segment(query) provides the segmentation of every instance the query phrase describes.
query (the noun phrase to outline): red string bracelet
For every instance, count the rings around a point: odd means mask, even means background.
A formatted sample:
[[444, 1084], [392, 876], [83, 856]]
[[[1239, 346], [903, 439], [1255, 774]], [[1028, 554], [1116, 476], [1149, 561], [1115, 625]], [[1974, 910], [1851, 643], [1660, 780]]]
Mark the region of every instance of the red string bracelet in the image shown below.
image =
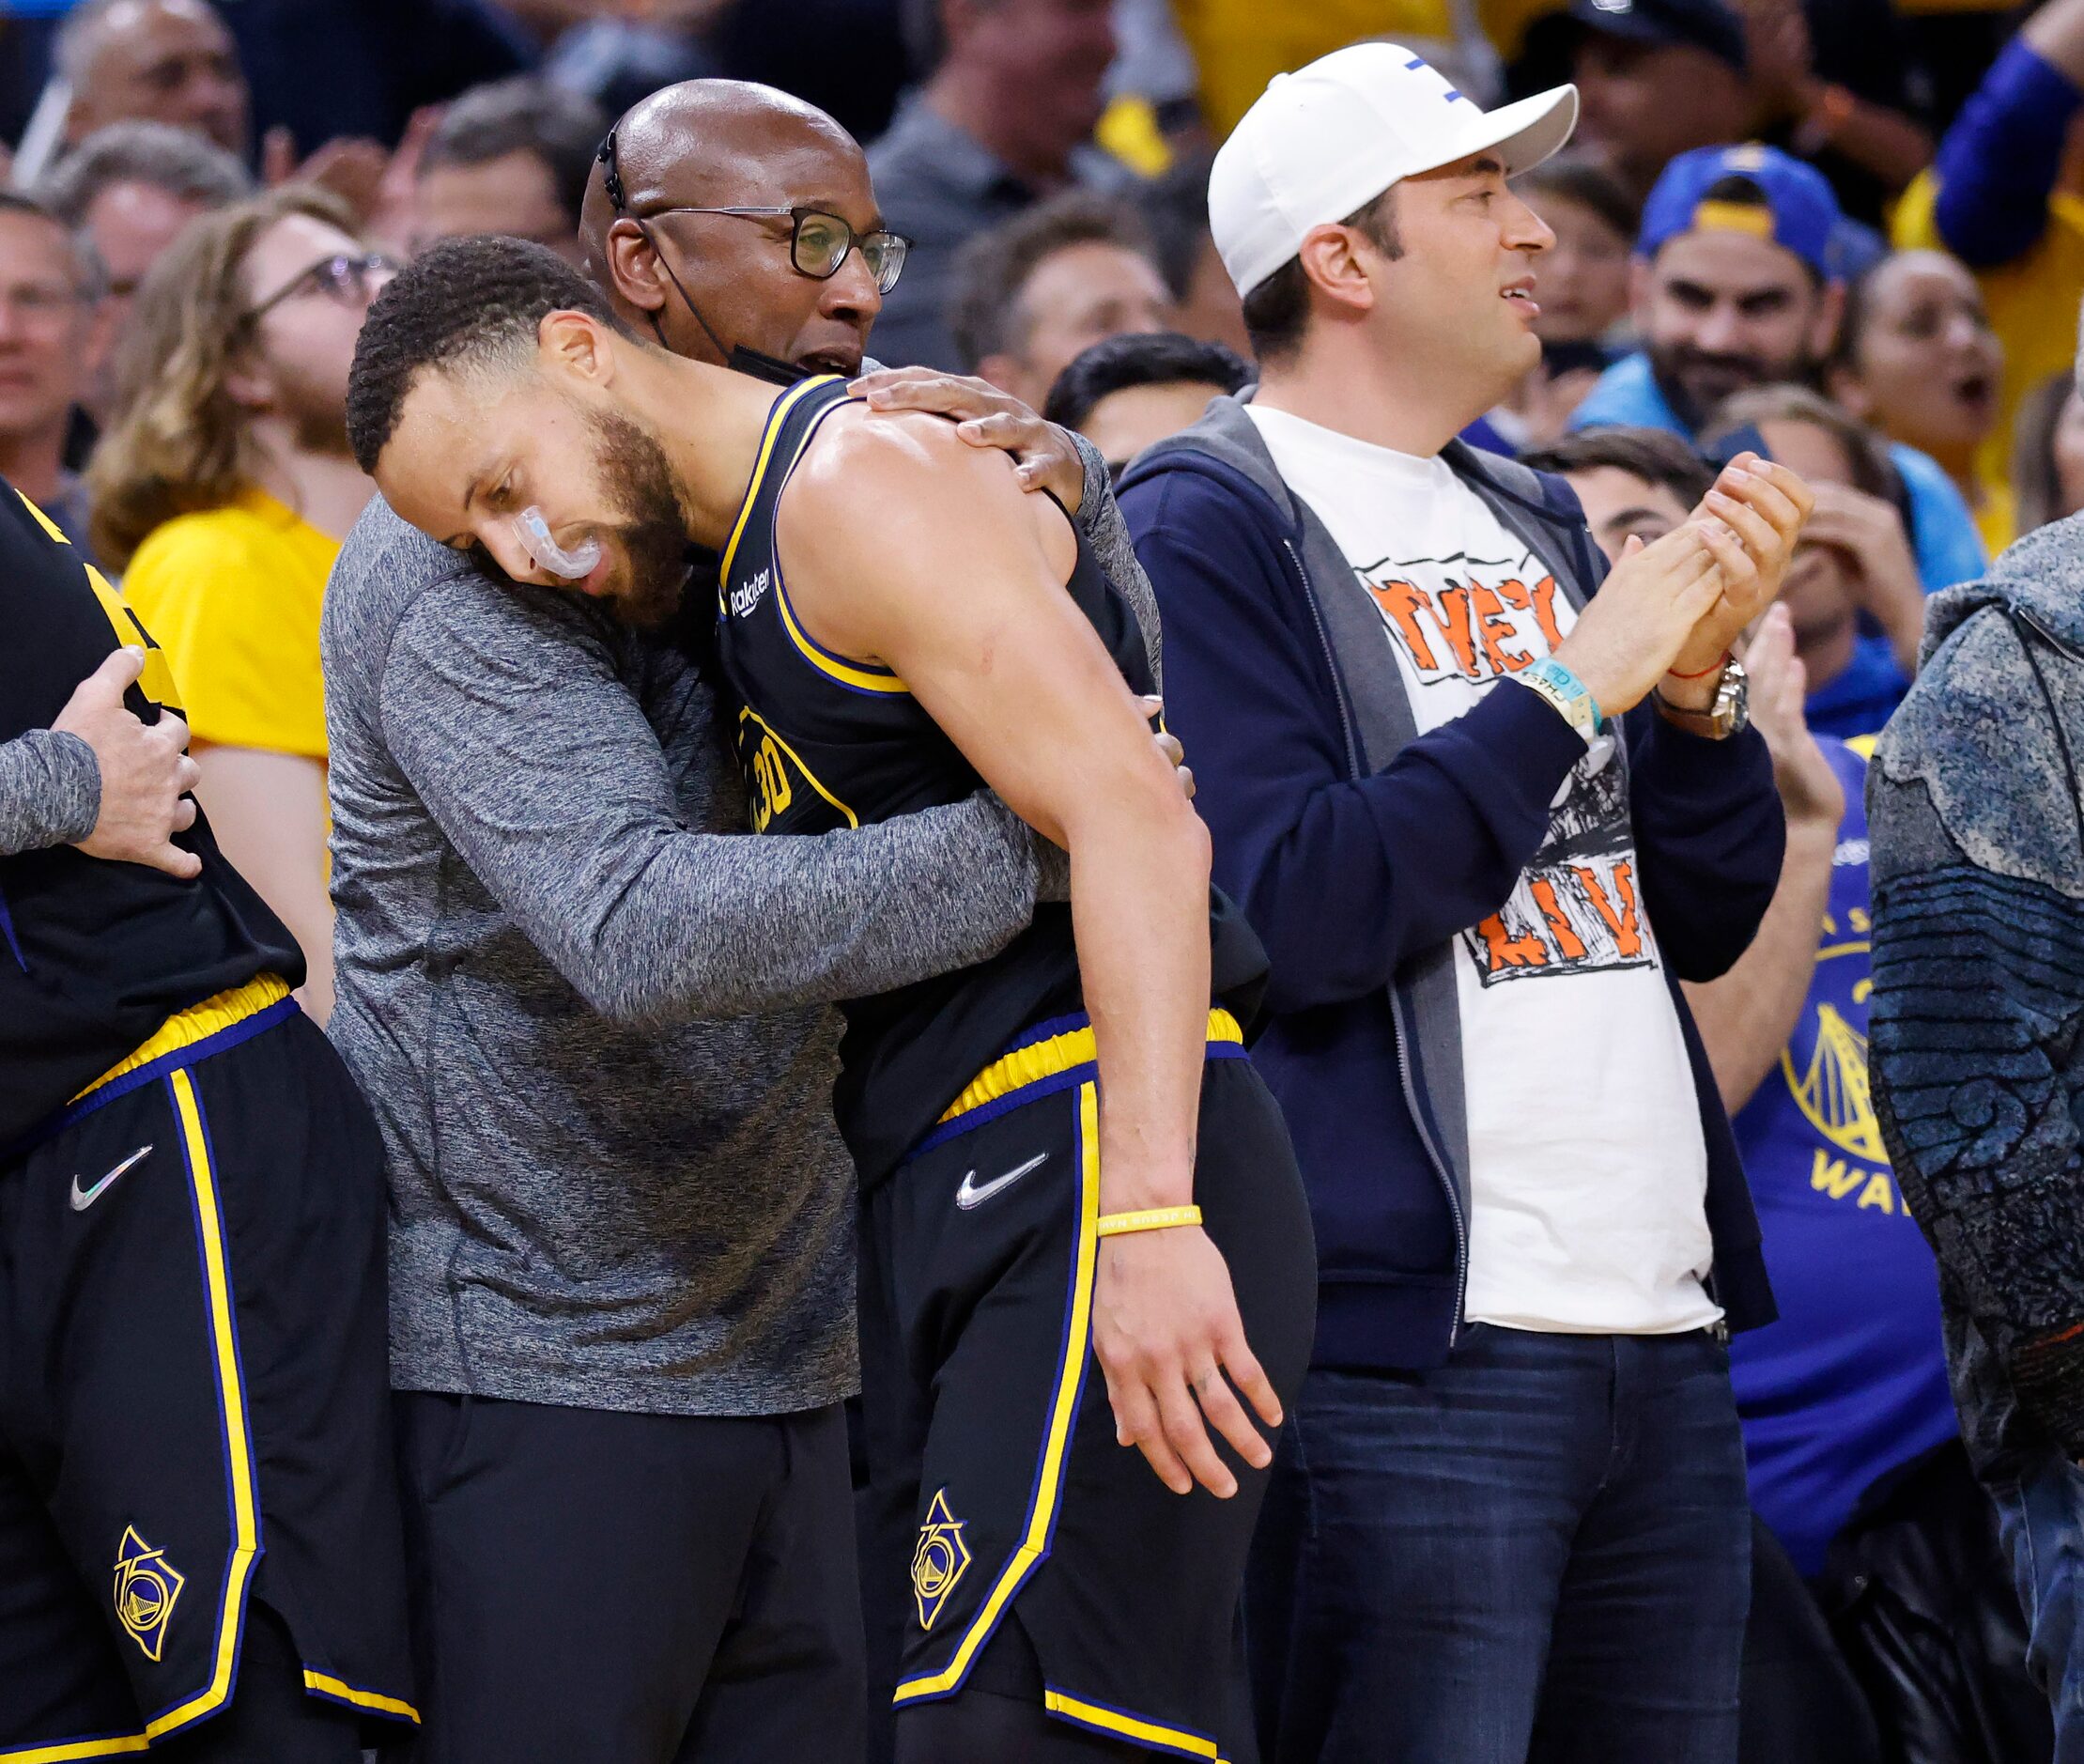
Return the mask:
[[1731, 652], [1725, 651], [1722, 657], [1708, 668], [1693, 673], [1680, 673], [1675, 670], [1666, 670], [1666, 676], [1688, 681], [1700, 679], [1726, 668], [1732, 658]]

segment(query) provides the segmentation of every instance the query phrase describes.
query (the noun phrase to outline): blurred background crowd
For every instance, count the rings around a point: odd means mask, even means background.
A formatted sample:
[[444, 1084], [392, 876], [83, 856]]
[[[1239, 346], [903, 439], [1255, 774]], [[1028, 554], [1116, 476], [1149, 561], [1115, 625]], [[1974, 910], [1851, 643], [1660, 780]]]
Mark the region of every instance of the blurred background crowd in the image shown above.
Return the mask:
[[[1570, 79], [1583, 101], [1575, 144], [1521, 185], [1557, 240], [1537, 264], [1543, 364], [1465, 440], [1569, 475], [1606, 549], [1683, 519], [1717, 460], [1750, 446], [1793, 464], [1817, 489], [1817, 510], [1785, 592], [1796, 658], [1754, 689], [1789, 813], [1789, 878], [1729, 1003], [1697, 1008], [1763, 1215], [1783, 1321], [1732, 1344], [1762, 1552], [1745, 1743], [1758, 1760], [2046, 1756], [2046, 1710], [2023, 1679], [2018, 1617], [1949, 1404], [1933, 1259], [1895, 1191], [1867, 1092], [1864, 754], [1916, 672], [1927, 594], [1974, 577], [2015, 537], [2084, 508], [2084, 419], [2073, 371], [2084, 268], [2084, 0], [2014, 8], [1966, 0], [16, 0], [0, 18], [0, 137], [13, 144], [0, 213], [0, 470], [124, 586], [180, 676], [218, 839], [305, 945], [317, 1014], [330, 997], [325, 727], [316, 627], [327, 573], [370, 489], [347, 450], [343, 406], [352, 348], [367, 304], [399, 261], [444, 236], [505, 232], [571, 252], [596, 148], [621, 111], [666, 84], [711, 75], [767, 82], [826, 108], [866, 145], [885, 226], [909, 242], [894, 283], [825, 282], [833, 369], [870, 360], [976, 374], [1092, 440], [1114, 470], [1252, 379], [1253, 331], [1208, 230], [1210, 156], [1271, 76], [1365, 37], [1403, 42], [1485, 106]], [[742, 224], [726, 193], [675, 224], [681, 260], [712, 313], [730, 300], [698, 280], [704, 231]]]

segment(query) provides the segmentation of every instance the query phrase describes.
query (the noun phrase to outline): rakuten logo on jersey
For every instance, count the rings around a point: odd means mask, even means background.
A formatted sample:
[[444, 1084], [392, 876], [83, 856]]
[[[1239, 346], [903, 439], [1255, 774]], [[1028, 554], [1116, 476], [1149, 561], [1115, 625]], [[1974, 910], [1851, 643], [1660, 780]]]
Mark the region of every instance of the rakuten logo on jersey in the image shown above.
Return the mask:
[[733, 589], [728, 601], [733, 616], [747, 617], [758, 605], [768, 590], [771, 578], [771, 571], [763, 567], [750, 580]]

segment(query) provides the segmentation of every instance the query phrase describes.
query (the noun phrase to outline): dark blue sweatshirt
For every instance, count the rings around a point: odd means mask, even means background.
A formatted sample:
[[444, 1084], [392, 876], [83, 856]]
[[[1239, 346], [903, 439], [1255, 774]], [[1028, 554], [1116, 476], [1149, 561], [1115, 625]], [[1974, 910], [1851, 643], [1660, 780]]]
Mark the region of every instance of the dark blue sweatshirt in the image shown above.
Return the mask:
[[[1422, 1368], [1443, 1362], [1461, 1323], [1470, 1170], [1451, 939], [1502, 907], [1549, 830], [1552, 797], [1584, 751], [1582, 739], [1534, 692], [1495, 689], [1465, 715], [1420, 736], [1378, 613], [1319, 518], [1283, 485], [1242, 403], [1220, 398], [1199, 425], [1142, 456], [1125, 480], [1119, 502], [1164, 611], [1166, 722], [1184, 741], [1214, 845], [1215, 876], [1258, 929], [1273, 962], [1268, 1024], [1253, 1056], [1284, 1107], [1312, 1202], [1321, 1268], [1317, 1363], [1351, 1368]], [[1765, 745], [1754, 730], [1720, 743], [1676, 730], [1644, 705], [1625, 719], [1639, 875], [1690, 1053], [1708, 1159], [1707, 1216], [1715, 1244], [1711, 1292], [1739, 1329], [1772, 1320], [1755, 1216], [1720, 1097], [1676, 982], [1719, 977], [1748, 946], [1779, 879], [1784, 828]], [[1506, 526], [1537, 550], [1579, 606], [1605, 572], [1567, 485], [1454, 442], [1444, 456]]]

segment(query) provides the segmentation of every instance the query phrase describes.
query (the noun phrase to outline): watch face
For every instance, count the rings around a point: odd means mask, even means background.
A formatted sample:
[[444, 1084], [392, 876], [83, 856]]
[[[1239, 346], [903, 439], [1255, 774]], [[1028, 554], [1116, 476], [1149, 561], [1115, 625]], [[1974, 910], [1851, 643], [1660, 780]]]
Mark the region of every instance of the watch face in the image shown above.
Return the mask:
[[1733, 660], [1728, 666], [1719, 689], [1714, 712], [1717, 722], [1722, 725], [1727, 735], [1733, 735], [1741, 733], [1750, 726], [1748, 678], [1740, 664]]

